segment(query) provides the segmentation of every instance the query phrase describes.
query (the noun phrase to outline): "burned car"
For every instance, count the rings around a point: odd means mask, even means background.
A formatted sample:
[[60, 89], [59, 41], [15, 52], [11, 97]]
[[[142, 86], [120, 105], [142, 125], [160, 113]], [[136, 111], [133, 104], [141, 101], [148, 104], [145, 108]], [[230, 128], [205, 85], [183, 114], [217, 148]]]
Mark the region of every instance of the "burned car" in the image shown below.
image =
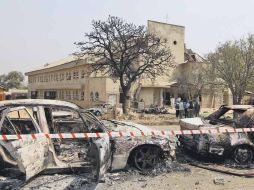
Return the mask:
[[95, 107], [94, 107], [86, 109], [88, 111], [92, 113], [96, 116], [102, 116], [104, 114], [108, 113], [113, 110], [113, 108], [111, 104], [107, 104], [106, 103], [102, 104], [95, 105], [97, 106]]
[[[238, 164], [244, 165], [249, 164], [253, 161], [254, 154], [253, 133], [225, 133], [219, 134], [205, 134], [183, 135], [179, 136], [179, 140], [181, 144], [184, 147], [192, 151], [201, 155], [208, 156], [214, 156], [224, 158], [231, 158]], [[216, 111], [204, 119], [200, 118], [189, 118], [180, 120], [180, 124], [181, 130], [193, 130], [202, 129], [206, 130], [213, 129], [222, 129], [245, 128], [250, 128], [254, 126], [254, 108], [250, 105], [233, 105], [231, 106], [222, 106]]]
[[[50, 100], [27, 100], [20, 100], [4, 101], [0, 102], [0, 128], [2, 136], [9, 135], [21, 136], [28, 134], [36, 134], [36, 138], [24, 138], [17, 140], [7, 140], [0, 141], [0, 169], [4, 170], [7, 168], [15, 168], [24, 173], [27, 179], [31, 178], [42, 171], [63, 171], [68, 168], [72, 171], [87, 171], [94, 174], [97, 179], [101, 179], [106, 171], [110, 171], [122, 169], [126, 167], [128, 163], [133, 165], [140, 170], [144, 170], [152, 167], [163, 158], [169, 158], [174, 157], [174, 141], [167, 138], [154, 137], [117, 137], [111, 138], [107, 135], [100, 138], [86, 138], [85, 133], [106, 133], [110, 131], [119, 131], [123, 132], [128, 131], [148, 131], [149, 128], [136, 124], [109, 120], [105, 121], [98, 120], [92, 113], [86, 111], [71, 103], [62, 101]], [[68, 134], [74, 137], [69, 139], [61, 138], [45, 138], [45, 134], [54, 134], [59, 137], [62, 134]], [[84, 134], [84, 138], [74, 138], [77, 133]]]

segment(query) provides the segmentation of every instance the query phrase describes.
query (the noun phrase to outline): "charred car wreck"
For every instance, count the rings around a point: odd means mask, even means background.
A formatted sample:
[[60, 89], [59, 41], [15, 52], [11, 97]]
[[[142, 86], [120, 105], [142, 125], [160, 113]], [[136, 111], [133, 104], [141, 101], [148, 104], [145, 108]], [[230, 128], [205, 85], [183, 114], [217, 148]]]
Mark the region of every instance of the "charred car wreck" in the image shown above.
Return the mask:
[[26, 175], [26, 180], [45, 170], [60, 171], [67, 169], [82, 171], [88, 171], [93, 174], [97, 179], [101, 179], [104, 173], [108, 171], [119, 170], [125, 168], [128, 163], [134, 165], [137, 169], [142, 170], [153, 167], [163, 158], [173, 158], [175, 149], [173, 141], [168, 138], [152, 137], [127, 137], [111, 138], [107, 137], [84, 139], [46, 139], [44, 133], [58, 134], [61, 133], [89, 133], [115, 131], [145, 131], [150, 129], [148, 127], [131, 123], [107, 120], [108, 121], [100, 121], [92, 114], [71, 103], [61, 101], [49, 100], [17, 100], [13, 101], [4, 101], [0, 103], [0, 128], [1, 134], [10, 135], [37, 134], [42, 134], [41, 137], [35, 139], [27, 138], [20, 140], [12, 140], [0, 141], [0, 169], [4, 170], [7, 168], [16, 168]]
[[[192, 151], [201, 155], [208, 156], [206, 155], [226, 158], [231, 158], [238, 164], [245, 165], [249, 164], [253, 162], [254, 152], [254, 137], [253, 133], [222, 133], [224, 134], [219, 134], [183, 135], [179, 137], [180, 143], [186, 148]], [[231, 106], [222, 106], [216, 111], [204, 119], [198, 118], [189, 118], [180, 120], [180, 126], [182, 130], [209, 129], [213, 129], [222, 128], [226, 129], [233, 128], [249, 128], [253, 127], [254, 123], [254, 108], [249, 105], [233, 105]]]

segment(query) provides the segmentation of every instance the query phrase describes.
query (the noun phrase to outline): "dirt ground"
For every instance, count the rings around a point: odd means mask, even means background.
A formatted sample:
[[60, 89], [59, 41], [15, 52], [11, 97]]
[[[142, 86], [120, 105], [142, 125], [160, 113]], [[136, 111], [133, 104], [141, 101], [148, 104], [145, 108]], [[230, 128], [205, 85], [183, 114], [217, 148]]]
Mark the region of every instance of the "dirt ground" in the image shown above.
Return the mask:
[[[194, 189], [207, 190], [218, 190], [222, 189], [224, 190], [228, 189], [233, 190], [250, 190], [254, 189], [254, 178], [246, 178], [229, 175], [211, 171], [191, 166], [187, 163], [181, 163], [182, 168], [183, 167], [187, 169], [185, 170], [166, 172], [161, 173], [155, 176], [153, 175], [145, 175], [135, 171], [122, 171], [118, 173], [112, 173], [108, 174], [105, 180], [100, 183], [93, 182], [89, 179], [88, 174], [77, 175], [71, 174], [39, 175], [22, 187], [20, 181], [15, 181], [8, 185], [5, 184], [9, 181], [4, 177], [0, 177], [0, 189], [19, 189], [28, 190], [32, 189], [41, 190], [47, 189], [66, 190], [76, 189], [77, 190], [85, 189], [92, 190], [94, 189], [99, 190], [119, 190], [117, 189], [125, 190], [130, 189], [134, 190], [145, 189], [150, 190], [154, 189], [161, 190], [159, 189], [186, 190]], [[154, 129], [165, 130], [176, 130], [180, 128], [177, 124], [171, 125], [163, 124], [165, 125], [154, 125], [149, 127]], [[175, 120], [176, 124], [179, 121]], [[250, 170], [252, 174], [254, 171]], [[155, 124], [151, 122], [150, 124]]]
[[[192, 189], [207, 190], [224, 190], [228, 189], [235, 190], [252, 190], [254, 187], [254, 179], [250, 178], [244, 178], [227, 175], [225, 175], [218, 173], [190, 166], [186, 166], [192, 171], [190, 172], [175, 172], [162, 174], [158, 176], [152, 177], [142, 177], [122, 182], [116, 182], [114, 185], [100, 184], [97, 187], [98, 190], [106, 189], [111, 190], [119, 190], [117, 189], [126, 190], [130, 189], [135, 190], [143, 189], [150, 190], [158, 189], [156, 190], [188, 190]], [[216, 185], [214, 181], [220, 181]]]

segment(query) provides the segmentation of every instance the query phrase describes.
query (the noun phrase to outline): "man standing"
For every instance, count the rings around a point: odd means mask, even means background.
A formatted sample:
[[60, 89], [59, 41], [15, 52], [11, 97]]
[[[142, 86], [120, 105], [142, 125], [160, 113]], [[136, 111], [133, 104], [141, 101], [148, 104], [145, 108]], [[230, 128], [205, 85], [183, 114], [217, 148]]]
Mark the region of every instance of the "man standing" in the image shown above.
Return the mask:
[[194, 105], [194, 113], [195, 117], [199, 117], [200, 108], [200, 104], [198, 103], [199, 102], [195, 100]]
[[179, 116], [179, 102], [177, 100], [175, 106], [176, 114], [176, 118], [180, 117]]
[[180, 119], [182, 119], [184, 115], [185, 111], [184, 113], [184, 104], [182, 99], [179, 104], [179, 115]]
[[170, 101], [172, 109], [175, 107], [175, 99], [176, 98], [172, 97], [171, 96]]

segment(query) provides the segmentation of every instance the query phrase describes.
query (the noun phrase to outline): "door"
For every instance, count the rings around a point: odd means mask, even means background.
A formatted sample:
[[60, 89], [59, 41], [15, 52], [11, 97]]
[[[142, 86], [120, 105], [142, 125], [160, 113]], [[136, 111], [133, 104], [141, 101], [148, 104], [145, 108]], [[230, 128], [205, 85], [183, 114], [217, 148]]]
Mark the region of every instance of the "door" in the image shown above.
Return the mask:
[[22, 135], [37, 134], [41, 134], [41, 135], [34, 139], [32, 137], [26, 138], [22, 138], [22, 140], [10, 140], [0, 143], [4, 146], [9, 148], [7, 149], [10, 153], [15, 158], [20, 171], [26, 174], [26, 181], [40, 172], [47, 167], [45, 163], [49, 150], [49, 146], [48, 139], [45, 138], [44, 134], [41, 133], [40, 129], [36, 121], [33, 117], [25, 107], [17, 107], [15, 108], [9, 108], [3, 111], [2, 118], [0, 124], [0, 128], [1, 134], [12, 135], [20, 134]]
[[[97, 156], [98, 162], [98, 178], [101, 179], [106, 172], [110, 167], [111, 166], [112, 150], [112, 144], [109, 137], [108, 136], [104, 136], [104, 137], [93, 139], [92, 140], [92, 144], [93, 142], [96, 146], [98, 151], [98, 158]], [[81, 114], [85, 122], [88, 127], [90, 133], [104, 133], [106, 132], [102, 123], [92, 114], [88, 112], [86, 112]]]
[[115, 106], [117, 101], [117, 95], [113, 94], [112, 94], [108, 96], [108, 104], [112, 104], [110, 105]]

